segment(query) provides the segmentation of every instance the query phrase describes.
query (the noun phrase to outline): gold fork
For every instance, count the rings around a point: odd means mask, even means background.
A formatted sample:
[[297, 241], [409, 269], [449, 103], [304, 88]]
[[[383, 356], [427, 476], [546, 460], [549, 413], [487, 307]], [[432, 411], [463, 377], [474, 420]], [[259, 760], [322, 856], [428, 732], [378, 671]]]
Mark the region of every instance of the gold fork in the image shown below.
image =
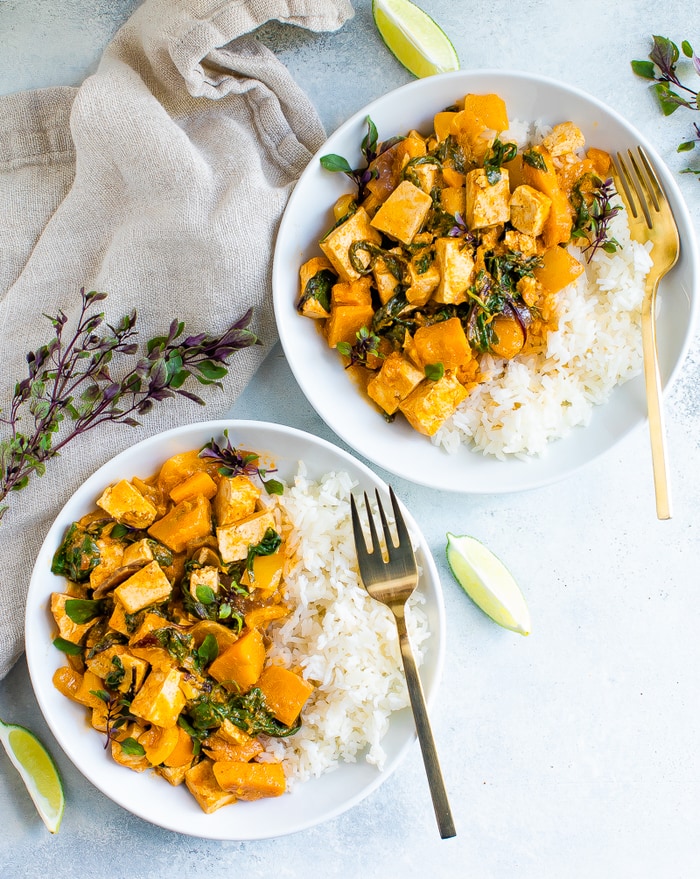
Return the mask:
[[680, 248], [678, 229], [665, 192], [643, 148], [638, 145], [636, 154], [631, 150], [627, 150], [627, 159], [619, 152], [614, 163], [614, 177], [616, 188], [625, 203], [632, 239], [643, 243], [649, 241], [653, 243], [651, 254], [653, 265], [647, 276], [642, 308], [642, 337], [645, 383], [648, 412], [657, 514], [659, 519], [671, 519], [671, 505], [663, 412], [661, 400], [662, 392], [656, 341], [656, 296], [660, 279], [671, 269], [678, 259]]
[[456, 833], [429, 722], [422, 686], [408, 637], [405, 615], [405, 605], [417, 585], [418, 575], [416, 562], [407, 528], [394, 493], [389, 487], [398, 542], [394, 543], [378, 491], [375, 492], [386, 546], [387, 562], [384, 561], [375, 523], [366, 491], [363, 496], [370, 529], [371, 545], [368, 551], [354, 496], [351, 495], [351, 509], [354, 538], [362, 583], [370, 596], [389, 607], [395, 618], [408, 691], [439, 830], [442, 839], [454, 837]]

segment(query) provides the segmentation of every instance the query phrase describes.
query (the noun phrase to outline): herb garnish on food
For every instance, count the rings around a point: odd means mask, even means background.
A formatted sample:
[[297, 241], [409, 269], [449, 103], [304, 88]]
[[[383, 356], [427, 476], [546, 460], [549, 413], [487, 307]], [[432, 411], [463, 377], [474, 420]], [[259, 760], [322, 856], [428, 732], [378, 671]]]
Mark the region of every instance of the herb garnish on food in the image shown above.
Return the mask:
[[[157, 402], [179, 395], [204, 405], [201, 397], [183, 387], [190, 377], [204, 385], [220, 385], [220, 379], [227, 375], [229, 358], [237, 351], [261, 342], [248, 328], [252, 314], [250, 310], [220, 335], [205, 333], [183, 337], [185, 323], [174, 319], [167, 333], [148, 340], [144, 354], [138, 355], [135, 309], [113, 326], [106, 322], [104, 313], [92, 311], [94, 306], [108, 297], [104, 292], [80, 290], [82, 305], [76, 328], [70, 333], [66, 314], [60, 311], [56, 317], [47, 317], [56, 333], [49, 343], [27, 354], [28, 376], [16, 384], [8, 412], [0, 415], [0, 422], [9, 428], [9, 435], [0, 441], [0, 521], [8, 506], [2, 503], [10, 492], [24, 489], [33, 475], [44, 475], [47, 461], [56, 456], [70, 441], [103, 423], [114, 423], [137, 426], [139, 417], [149, 412]], [[72, 422], [72, 428], [60, 437], [60, 428], [67, 416]], [[118, 364], [122, 377], [113, 377], [111, 364]], [[121, 372], [128, 359], [136, 356], [135, 364]], [[26, 431], [21, 428], [24, 419], [29, 425]]]
[[239, 450], [233, 446], [228, 436], [228, 430], [224, 431], [225, 442], [220, 444], [213, 439], [203, 447], [198, 456], [208, 458], [220, 462], [219, 473], [226, 476], [244, 475], [249, 476], [256, 476], [260, 479], [268, 494], [278, 495], [283, 493], [284, 485], [276, 479], [266, 479], [268, 473], [275, 472], [274, 468], [264, 468], [259, 465], [259, 455], [253, 452]]
[[575, 217], [572, 233], [572, 239], [588, 239], [588, 243], [581, 252], [588, 254], [588, 262], [599, 248], [608, 253], [613, 253], [621, 246], [617, 240], [609, 235], [609, 222], [622, 210], [621, 205], [612, 205], [612, 200], [615, 194], [614, 184], [612, 178], [602, 180], [594, 174], [587, 174], [578, 181], [573, 188], [570, 200], [574, 209]]
[[[681, 49], [676, 44], [666, 37], [654, 35], [652, 49], [648, 56], [649, 60], [636, 60], [631, 62], [632, 69], [640, 77], [654, 82], [651, 88], [657, 98], [664, 116], [670, 116], [680, 107], [696, 111], [700, 109], [700, 91], [692, 89], [681, 80], [678, 70], [678, 64], [681, 59], [681, 51], [684, 57], [689, 60], [696, 74], [700, 75], [700, 58], [694, 51], [690, 43], [685, 40], [681, 43]], [[677, 148], [678, 153], [691, 151], [700, 144], [700, 125], [693, 123], [694, 137], [680, 143]], [[686, 168], [683, 173], [691, 173], [700, 176], [700, 169]]]

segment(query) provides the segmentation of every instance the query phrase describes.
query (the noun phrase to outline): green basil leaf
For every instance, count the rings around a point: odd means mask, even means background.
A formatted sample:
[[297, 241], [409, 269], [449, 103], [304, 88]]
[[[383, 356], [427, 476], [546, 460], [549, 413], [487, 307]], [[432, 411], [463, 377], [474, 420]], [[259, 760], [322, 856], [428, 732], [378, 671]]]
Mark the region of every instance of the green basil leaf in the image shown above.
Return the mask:
[[83, 649], [82, 645], [71, 642], [61, 637], [56, 637], [53, 641], [53, 645], [67, 655], [78, 655], [82, 653]]
[[346, 159], [336, 154], [329, 154], [320, 158], [320, 162], [323, 168], [328, 171], [333, 172], [352, 173], [352, 169]]
[[634, 73], [643, 78], [651, 80], [655, 80], [655, 71], [654, 64], [650, 61], [635, 60], [631, 62], [631, 66]]
[[128, 737], [121, 741], [120, 744], [121, 748], [124, 753], [134, 756], [144, 756], [146, 752], [143, 746], [136, 740], [132, 737]]
[[216, 593], [208, 586], [201, 584], [196, 587], [196, 596], [198, 601], [205, 605], [210, 605], [216, 602]]
[[75, 624], [83, 624], [92, 620], [102, 615], [104, 610], [104, 605], [102, 601], [85, 599], [67, 599], [64, 606], [66, 614]]
[[197, 653], [200, 663], [205, 666], [214, 661], [218, 655], [218, 644], [214, 635], [210, 633], [206, 635], [206, 636], [199, 647]]
[[439, 381], [444, 375], [445, 370], [444, 365], [440, 362], [437, 363], [425, 365], [424, 372], [427, 378], [432, 381]]

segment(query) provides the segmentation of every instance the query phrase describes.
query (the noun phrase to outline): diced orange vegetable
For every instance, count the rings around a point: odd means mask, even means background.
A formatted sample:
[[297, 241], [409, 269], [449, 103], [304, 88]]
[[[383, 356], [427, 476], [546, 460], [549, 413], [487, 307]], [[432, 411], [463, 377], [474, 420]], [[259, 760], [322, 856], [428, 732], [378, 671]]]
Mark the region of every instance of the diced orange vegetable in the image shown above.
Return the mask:
[[332, 309], [330, 318], [326, 321], [326, 334], [328, 345], [334, 349], [339, 342], [346, 342], [351, 345], [356, 341], [356, 334], [361, 328], [370, 326], [374, 312], [372, 306], [338, 306]]
[[457, 114], [455, 111], [443, 111], [435, 114], [434, 121], [434, 131], [439, 141], [444, 141], [451, 132], [452, 128], [452, 124]]
[[157, 478], [157, 482], [164, 495], [168, 496], [173, 487], [186, 479], [194, 473], [200, 471], [215, 473], [217, 469], [217, 463], [199, 456], [199, 450], [192, 450], [177, 454], [166, 460], [161, 467]]
[[204, 620], [195, 624], [190, 633], [193, 637], [195, 645], [199, 647], [208, 635], [212, 635], [216, 639], [218, 650], [217, 655], [221, 654], [237, 640], [235, 632], [230, 628], [218, 622], [209, 620]]
[[256, 628], [247, 631], [222, 654], [216, 658], [209, 668], [209, 674], [216, 680], [230, 690], [238, 692], [247, 692], [257, 681], [262, 671], [265, 659], [265, 648], [262, 636]]
[[175, 768], [187, 765], [191, 763], [194, 756], [194, 744], [191, 736], [181, 727], [177, 726], [178, 738], [174, 748], [170, 753], [163, 761], [164, 765], [171, 768]]
[[455, 317], [431, 325], [419, 328], [414, 335], [415, 351], [423, 366], [441, 363], [445, 369], [455, 369], [466, 360], [471, 359], [472, 353], [465, 333], [459, 318]]
[[542, 258], [544, 264], [534, 270], [535, 277], [550, 294], [554, 294], [575, 280], [583, 271], [583, 265], [565, 249], [561, 247], [553, 247], [545, 252]]
[[233, 794], [237, 799], [250, 801], [268, 797], [278, 796], [284, 793], [286, 789], [286, 778], [281, 764], [275, 763], [220, 762], [214, 762], [213, 769], [215, 778], [221, 788]]
[[165, 516], [156, 522], [148, 529], [148, 533], [154, 538], [176, 552], [180, 552], [185, 549], [189, 541], [208, 535], [212, 529], [211, 505], [208, 499], [198, 495], [195, 499], [180, 502]]
[[156, 766], [162, 763], [171, 755], [177, 744], [179, 739], [179, 727], [162, 728], [153, 726], [140, 736], [138, 740], [144, 749], [146, 758], [152, 766]]
[[213, 498], [217, 490], [217, 486], [215, 482], [209, 474], [203, 471], [200, 471], [190, 476], [182, 482], [177, 484], [170, 492], [170, 497], [175, 504], [179, 503], [184, 500], [193, 498], [198, 495], [202, 495], [208, 499]]
[[498, 94], [466, 94], [464, 101], [464, 111], [470, 113], [487, 127], [499, 133], [508, 129], [509, 123], [505, 101]]
[[612, 164], [612, 160], [609, 153], [596, 147], [592, 147], [588, 149], [586, 156], [592, 163], [597, 174], [604, 179], [609, 176]]
[[464, 186], [466, 177], [465, 174], [458, 172], [453, 168], [446, 164], [444, 164], [442, 170], [443, 178], [447, 186], [458, 188]]
[[285, 552], [283, 548], [276, 552], [268, 555], [254, 557], [251, 574], [246, 570], [241, 578], [241, 584], [265, 592], [273, 592], [280, 585], [284, 561]]
[[75, 697], [78, 701], [90, 708], [101, 707], [105, 702], [93, 693], [97, 691], [105, 689], [102, 679], [89, 669], [84, 672], [79, 686], [76, 692]]
[[210, 736], [202, 743], [204, 752], [212, 761], [239, 762], [248, 762], [263, 752], [264, 748], [258, 739], [252, 738], [241, 744], [233, 744], [220, 735], [215, 734]]
[[267, 667], [261, 675], [257, 685], [263, 692], [268, 707], [279, 721], [287, 726], [293, 726], [307, 700], [314, 691], [314, 687], [297, 674], [280, 666], [271, 665]]
[[80, 688], [82, 681], [82, 674], [68, 666], [62, 666], [55, 671], [52, 680], [55, 687], [61, 694], [75, 701], [79, 701], [77, 694]]
[[276, 604], [263, 607], [255, 608], [245, 614], [245, 625], [249, 628], [263, 628], [269, 623], [275, 620], [283, 618], [290, 613], [289, 608], [281, 604]]
[[525, 336], [522, 328], [519, 322], [515, 319], [506, 315], [497, 315], [494, 319], [492, 325], [496, 339], [491, 345], [491, 350], [498, 356], [506, 359], [510, 359], [515, 356], [521, 351], [525, 341]]

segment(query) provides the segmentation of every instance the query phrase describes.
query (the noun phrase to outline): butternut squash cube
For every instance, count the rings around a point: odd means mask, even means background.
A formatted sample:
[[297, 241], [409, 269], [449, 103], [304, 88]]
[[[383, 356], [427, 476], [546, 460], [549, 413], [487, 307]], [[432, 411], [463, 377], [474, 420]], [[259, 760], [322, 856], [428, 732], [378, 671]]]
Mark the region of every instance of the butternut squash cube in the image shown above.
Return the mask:
[[474, 260], [471, 252], [459, 239], [450, 237], [438, 238], [435, 243], [436, 263], [441, 279], [433, 297], [436, 302], [447, 304], [459, 304], [467, 300], [466, 291], [471, 283], [474, 269]]
[[194, 744], [192, 738], [184, 728], [178, 726], [174, 728], [177, 730], [178, 736], [175, 747], [163, 761], [164, 765], [171, 768], [187, 767], [191, 764], [194, 757]]
[[363, 207], [359, 207], [355, 213], [344, 222], [333, 230], [321, 241], [319, 246], [330, 262], [341, 280], [348, 281], [356, 280], [361, 275], [351, 264], [349, 254], [350, 247], [356, 242], [366, 240], [376, 244], [381, 243], [381, 237], [378, 231], [371, 226], [369, 216]]
[[276, 552], [266, 555], [258, 555], [253, 559], [252, 574], [246, 570], [241, 578], [241, 584], [247, 587], [251, 590], [256, 589], [261, 593], [272, 594], [279, 586], [281, 581], [284, 563], [284, 553], [281, 549]]
[[441, 190], [441, 204], [444, 210], [453, 215], [459, 214], [463, 217], [465, 213], [466, 205], [466, 194], [464, 186], [447, 186]]
[[275, 521], [273, 515], [270, 511], [263, 510], [255, 513], [233, 524], [217, 528], [216, 533], [220, 555], [223, 562], [227, 564], [234, 561], [240, 561], [247, 557], [249, 546], [257, 544], [262, 540], [268, 528], [275, 528]]
[[181, 712], [185, 705], [185, 698], [180, 688], [180, 684], [182, 676], [181, 672], [174, 668], [153, 668], [135, 697], [132, 701], [130, 710], [133, 715], [165, 729], [175, 726]]
[[199, 495], [191, 500], [185, 500], [177, 504], [163, 517], [152, 524], [148, 531], [151, 536], [175, 552], [182, 552], [186, 547], [189, 541], [204, 537], [210, 533], [212, 528], [211, 507], [209, 500], [203, 496]]
[[513, 226], [520, 232], [527, 235], [536, 237], [542, 234], [551, 208], [552, 201], [550, 197], [529, 185], [523, 184], [514, 190], [510, 200], [510, 219]]
[[326, 337], [329, 347], [334, 348], [341, 342], [345, 342], [351, 345], [356, 341], [357, 334], [362, 327], [370, 327], [374, 313], [371, 305], [360, 306], [352, 305], [340, 305], [332, 308], [330, 317], [326, 323]]
[[128, 637], [130, 633], [126, 619], [126, 612], [123, 606], [115, 595], [114, 608], [109, 620], [109, 624], [110, 628]]
[[204, 471], [199, 471], [194, 473], [172, 488], [170, 492], [170, 497], [173, 502], [177, 504], [184, 500], [193, 498], [198, 495], [202, 495], [208, 499], [213, 498], [217, 491], [217, 485], [210, 475]]
[[493, 184], [489, 182], [485, 171], [481, 167], [466, 173], [466, 198], [465, 215], [466, 223], [469, 229], [479, 229], [507, 222], [510, 216], [510, 190], [508, 173], [506, 169], [501, 169], [499, 180]]
[[289, 727], [293, 726], [299, 716], [304, 705], [313, 692], [315, 688], [299, 675], [285, 668], [275, 665], [269, 665], [262, 673], [257, 684], [264, 694], [267, 707], [279, 721]]
[[447, 418], [451, 416], [468, 393], [453, 374], [448, 372], [438, 381], [425, 380], [400, 404], [399, 408], [414, 429], [427, 436], [433, 436]]
[[172, 586], [158, 563], [155, 560], [142, 568], [114, 589], [114, 594], [128, 614], [133, 614], [146, 607], [165, 601], [171, 594]]
[[219, 762], [214, 762], [213, 767], [213, 773], [220, 787], [234, 795], [237, 799], [249, 801], [281, 795], [286, 791], [286, 779], [282, 765], [277, 763]]
[[413, 338], [416, 354], [423, 366], [440, 363], [448, 370], [453, 370], [472, 357], [471, 349], [459, 318], [455, 317], [447, 320], [420, 328], [416, 331]]
[[412, 364], [398, 352], [392, 352], [384, 361], [380, 370], [367, 384], [367, 395], [388, 414], [395, 414], [400, 404], [425, 377], [423, 371]]
[[396, 188], [380, 208], [371, 221], [372, 226], [390, 237], [407, 245], [412, 243], [414, 236], [418, 233], [424, 222], [432, 205], [431, 197], [409, 181], [404, 179]]
[[262, 635], [256, 628], [247, 631], [222, 654], [215, 659], [209, 667], [209, 675], [231, 691], [245, 693], [258, 681], [265, 661], [265, 648]]
[[212, 761], [205, 758], [190, 768], [185, 774], [185, 783], [188, 789], [204, 812], [210, 814], [222, 807], [236, 801], [236, 796], [232, 793], [222, 790], [214, 774]]
[[581, 263], [564, 248], [556, 246], [544, 252], [542, 259], [542, 266], [535, 269], [534, 274], [537, 281], [551, 294], [555, 294], [578, 278], [584, 269]]

